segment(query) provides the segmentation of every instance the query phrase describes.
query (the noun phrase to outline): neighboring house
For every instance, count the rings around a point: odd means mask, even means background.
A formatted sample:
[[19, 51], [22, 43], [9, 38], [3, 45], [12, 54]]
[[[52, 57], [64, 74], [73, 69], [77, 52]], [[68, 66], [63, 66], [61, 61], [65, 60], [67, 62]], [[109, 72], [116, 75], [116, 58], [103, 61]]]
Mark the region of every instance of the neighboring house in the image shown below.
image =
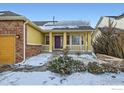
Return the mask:
[[[93, 32], [93, 34], [92, 34], [92, 40], [94, 42], [94, 41], [98, 35], [100, 35], [101, 34], [101, 31], [100, 30], [101, 28], [107, 28], [109, 24], [109, 19], [111, 20], [111, 22], [115, 22], [113, 23], [113, 26], [116, 25], [115, 27], [117, 31], [115, 32], [118, 33], [119, 35], [120, 35], [120, 37], [123, 36], [123, 33], [124, 33], [123, 29], [124, 30], [124, 14], [122, 14], [118, 16], [104, 16], [100, 18], [96, 26], [96, 30]], [[119, 30], [121, 30], [119, 31]], [[99, 28], [100, 28], [100, 29]], [[121, 33], [120, 32], [121, 32]], [[119, 34], [120, 33], [120, 34]]]
[[9, 11], [1, 11], [0, 14], [0, 64], [12, 64], [20, 62], [25, 61], [26, 58], [29, 57], [42, 53], [42, 51], [53, 52], [51, 51], [58, 50], [62, 50], [67, 47], [71, 50], [69, 51], [88, 52], [92, 52], [91, 39], [91, 34], [94, 30], [93, 28], [89, 26], [89, 23], [80, 21], [39, 21], [31, 22], [30, 20], [23, 16]]
[[13, 12], [7, 11], [1, 11], [0, 14], [0, 64], [13, 64], [18, 62], [25, 61], [25, 58], [28, 57], [41, 53], [42, 47], [43, 37], [41, 28], [34, 24], [29, 20], [23, 16], [20, 15]]
[[100, 34], [101, 36], [101, 31], [105, 31], [105, 29], [108, 30], [109, 20], [112, 22], [113, 22], [113, 28], [115, 26], [114, 32], [116, 32], [113, 34], [117, 35], [119, 43], [120, 43], [123, 49], [124, 52], [124, 14], [122, 14], [118, 16], [107, 16], [101, 17], [96, 26], [96, 30], [93, 32], [92, 37], [92, 41], [93, 43]]
[[58, 50], [63, 50], [63, 49], [68, 47], [70, 51], [74, 52], [78, 51], [76, 52], [92, 52], [91, 39], [91, 34], [94, 30], [91, 26], [90, 27], [88, 22], [78, 21], [34, 21], [35, 25], [36, 24], [43, 29], [44, 37], [43, 50], [46, 51], [53, 52], [51, 51]]

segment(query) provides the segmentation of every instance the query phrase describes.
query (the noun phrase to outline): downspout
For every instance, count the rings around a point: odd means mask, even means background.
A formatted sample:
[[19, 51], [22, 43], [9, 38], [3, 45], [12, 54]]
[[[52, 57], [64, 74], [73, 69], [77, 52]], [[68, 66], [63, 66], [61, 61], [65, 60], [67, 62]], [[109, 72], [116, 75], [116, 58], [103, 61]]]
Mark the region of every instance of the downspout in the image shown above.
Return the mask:
[[25, 53], [26, 48], [25, 50], [26, 46], [26, 24], [28, 23], [28, 19], [25, 23], [24, 21], [23, 28], [23, 35], [24, 39], [23, 44], [23, 50], [24, 48], [23, 53], [23, 61], [21, 62], [25, 62], [26, 56], [25, 55], [26, 51]]

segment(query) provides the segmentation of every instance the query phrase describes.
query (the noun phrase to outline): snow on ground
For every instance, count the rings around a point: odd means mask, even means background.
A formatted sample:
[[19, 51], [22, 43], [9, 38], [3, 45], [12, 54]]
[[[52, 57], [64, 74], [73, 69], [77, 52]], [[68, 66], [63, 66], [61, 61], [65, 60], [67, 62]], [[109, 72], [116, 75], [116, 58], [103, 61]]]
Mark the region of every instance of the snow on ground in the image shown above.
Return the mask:
[[[110, 73], [106, 73], [101, 75], [97, 75], [86, 72], [82, 73], [75, 73], [71, 75], [67, 76], [61, 76], [57, 74], [53, 73], [49, 71], [44, 71], [46, 72], [27, 72], [29, 73], [23, 72], [5, 72], [0, 74], [1, 75], [0, 80], [0, 85], [124, 85], [124, 73], [122, 73], [122, 72], [118, 74]], [[112, 78], [112, 76], [115, 76], [115, 78]]]
[[82, 54], [78, 56], [79, 55], [72, 54], [67, 55], [71, 57], [75, 60], [79, 60], [85, 63], [86, 64], [89, 62], [97, 62], [98, 61], [95, 55], [93, 54]]
[[48, 62], [52, 57], [52, 53], [42, 53], [44, 54], [40, 54], [36, 56], [32, 57], [28, 59], [25, 60], [27, 61], [20, 63], [16, 64], [19, 65], [19, 64], [22, 65], [38, 66], [41, 66]]
[[[22, 62], [15, 65], [16, 66], [20, 65], [23, 66], [27, 65], [30, 66], [41, 66], [48, 62], [49, 61], [53, 58], [54, 54], [50, 53], [42, 53], [44, 54], [40, 54], [36, 56], [31, 57], [25, 60], [27, 61], [23, 62]], [[69, 54], [68, 56], [72, 57], [74, 59], [82, 61], [86, 63], [96, 61], [97, 59], [93, 56], [95, 55], [87, 54], [83, 54], [78, 56], [74, 54]], [[58, 54], [57, 56], [59, 56]]]
[[[57, 74], [53, 73], [49, 71], [39, 72], [34, 71], [32, 72], [13, 72], [10, 71], [6, 72], [0, 73], [0, 85], [124, 85], [124, 73], [120, 72], [122, 73], [117, 74], [111, 73], [107, 73], [99, 75], [92, 74], [87, 72], [79, 73], [75, 73], [71, 75], [65, 76], [61, 76]], [[18, 63], [21, 65], [40, 66], [41, 66], [50, 60], [51, 60], [54, 55], [50, 53], [44, 53], [37, 56], [32, 57], [26, 60], [26, 62], [22, 63]], [[70, 54], [72, 55], [68, 55], [74, 58], [73, 59], [79, 60], [83, 60], [83, 62], [98, 60], [92, 55], [84, 54], [79, 56]], [[19, 65], [17, 64], [16, 64], [17, 66]]]

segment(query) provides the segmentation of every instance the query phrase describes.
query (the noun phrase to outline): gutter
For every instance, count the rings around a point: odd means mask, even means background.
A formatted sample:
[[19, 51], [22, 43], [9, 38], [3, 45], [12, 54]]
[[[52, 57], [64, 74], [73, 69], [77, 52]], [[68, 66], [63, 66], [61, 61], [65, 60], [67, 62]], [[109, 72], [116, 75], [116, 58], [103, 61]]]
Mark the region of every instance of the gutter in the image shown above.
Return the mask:
[[50, 32], [92, 32], [96, 30], [94, 29], [90, 30], [44, 30], [41, 32], [47, 32], [45, 33]]
[[22, 62], [24, 63], [26, 58], [25, 54], [26, 46], [26, 24], [28, 23], [28, 19], [25, 23], [24, 21], [23, 28], [23, 35], [24, 39], [23, 44], [23, 50], [24, 48], [23, 53], [23, 61]]

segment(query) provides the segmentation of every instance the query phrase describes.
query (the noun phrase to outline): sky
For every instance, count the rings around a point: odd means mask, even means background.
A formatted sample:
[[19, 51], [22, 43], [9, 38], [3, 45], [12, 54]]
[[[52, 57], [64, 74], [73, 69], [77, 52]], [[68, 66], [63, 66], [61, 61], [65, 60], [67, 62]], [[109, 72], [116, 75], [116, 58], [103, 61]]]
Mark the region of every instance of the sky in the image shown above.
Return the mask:
[[1, 3], [0, 6], [0, 11], [12, 11], [17, 13], [23, 15], [29, 19], [33, 21], [37, 21], [52, 20], [53, 16], [55, 16], [55, 20], [78, 20], [89, 21], [92, 27], [96, 27], [95, 26], [102, 15], [103, 16], [116, 16], [121, 14], [124, 13], [124, 4], [115, 3], [115, 4], [99, 3], [95, 4], [91, 3], [78, 3], [72, 4], [60, 3], [52, 4], [54, 3], [49, 4], [51, 3], [44, 4], [46, 3], [27, 3], [29, 4], [21, 3], [7, 4]]

